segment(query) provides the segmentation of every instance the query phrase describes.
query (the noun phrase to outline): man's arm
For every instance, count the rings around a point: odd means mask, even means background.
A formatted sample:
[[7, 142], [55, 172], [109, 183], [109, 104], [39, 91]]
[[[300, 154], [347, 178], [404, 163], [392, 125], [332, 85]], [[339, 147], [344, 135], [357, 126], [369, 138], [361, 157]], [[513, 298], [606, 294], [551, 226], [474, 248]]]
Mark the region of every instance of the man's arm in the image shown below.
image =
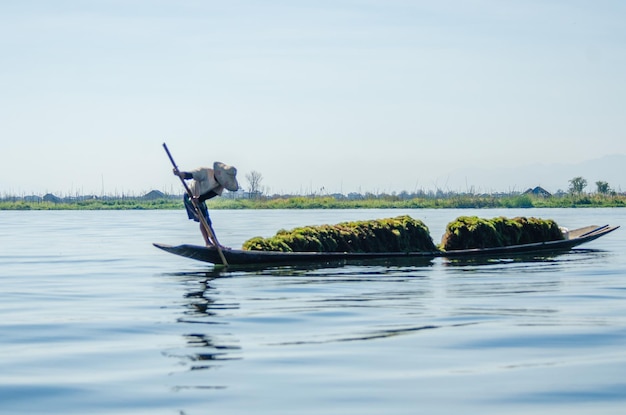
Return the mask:
[[176, 175], [183, 179], [188, 180], [193, 178], [193, 177], [192, 173], [179, 171], [175, 169], [173, 171], [174, 175]]
[[212, 198], [218, 196], [220, 196], [214, 191], [212, 190], [200, 196], [199, 199], [201, 202]]

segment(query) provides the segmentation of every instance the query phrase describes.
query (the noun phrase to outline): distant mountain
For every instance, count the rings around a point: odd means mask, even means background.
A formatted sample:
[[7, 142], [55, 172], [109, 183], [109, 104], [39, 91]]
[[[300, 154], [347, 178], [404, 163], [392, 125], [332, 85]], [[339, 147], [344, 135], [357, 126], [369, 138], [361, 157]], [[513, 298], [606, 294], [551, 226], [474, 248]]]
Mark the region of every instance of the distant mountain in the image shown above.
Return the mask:
[[587, 180], [586, 192], [594, 192], [596, 188], [596, 181], [606, 181], [611, 189], [621, 192], [626, 191], [626, 155], [619, 155], [610, 155], [574, 164], [561, 163], [549, 164], [532, 164], [520, 167], [504, 168], [498, 168], [480, 167], [459, 169], [451, 172], [446, 184], [447, 188], [442, 190], [460, 191], [493, 192], [524, 191], [529, 188], [540, 186], [552, 193], [556, 193], [559, 190], [568, 191], [570, 179], [580, 176]]

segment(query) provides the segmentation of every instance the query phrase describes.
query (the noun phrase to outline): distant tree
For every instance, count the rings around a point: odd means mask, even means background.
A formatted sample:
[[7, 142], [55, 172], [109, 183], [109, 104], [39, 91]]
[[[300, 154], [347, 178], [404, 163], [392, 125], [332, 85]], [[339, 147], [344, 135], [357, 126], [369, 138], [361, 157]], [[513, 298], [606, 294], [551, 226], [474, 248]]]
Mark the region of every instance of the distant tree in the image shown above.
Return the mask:
[[248, 182], [249, 186], [249, 193], [254, 195], [261, 194], [261, 184], [263, 177], [261, 173], [253, 170], [245, 176]]
[[579, 195], [583, 192], [584, 189], [587, 185], [587, 180], [582, 177], [579, 176], [569, 180], [570, 185], [569, 189], [570, 193], [576, 194]]
[[609, 194], [611, 191], [611, 190], [608, 183], [604, 181], [598, 181], [595, 183], [597, 187], [597, 193], [607, 195], [605, 194]]

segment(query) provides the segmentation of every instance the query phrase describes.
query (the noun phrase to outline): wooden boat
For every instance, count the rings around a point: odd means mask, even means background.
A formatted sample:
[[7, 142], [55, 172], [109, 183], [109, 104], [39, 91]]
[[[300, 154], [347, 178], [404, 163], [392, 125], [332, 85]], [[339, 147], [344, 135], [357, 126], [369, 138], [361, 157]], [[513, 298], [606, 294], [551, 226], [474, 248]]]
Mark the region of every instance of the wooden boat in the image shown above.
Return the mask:
[[[386, 252], [366, 253], [344, 252], [286, 252], [264, 251], [251, 251], [236, 249], [224, 249], [223, 253], [229, 265], [291, 265], [303, 263], [318, 263], [344, 261], [351, 261], [409, 259], [431, 259], [439, 257], [454, 258], [466, 258], [490, 256], [496, 257], [505, 255], [524, 254], [538, 252], [561, 252], [594, 240], [619, 228], [619, 226], [597, 226], [593, 225], [569, 231], [568, 239], [502, 247], [475, 249], [468, 249], [448, 251], [410, 252]], [[185, 244], [176, 246], [154, 243], [154, 246], [167, 252], [188, 258], [214, 264], [221, 265], [222, 261], [216, 249], [202, 246]]]

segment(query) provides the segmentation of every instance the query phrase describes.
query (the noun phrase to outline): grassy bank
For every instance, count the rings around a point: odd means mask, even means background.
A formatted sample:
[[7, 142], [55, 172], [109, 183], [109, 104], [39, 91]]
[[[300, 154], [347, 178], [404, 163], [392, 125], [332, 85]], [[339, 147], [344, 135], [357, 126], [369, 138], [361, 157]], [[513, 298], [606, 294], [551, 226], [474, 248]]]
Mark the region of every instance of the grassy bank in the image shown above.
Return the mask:
[[[250, 199], [240, 199], [218, 198], [208, 201], [209, 209], [376, 209], [448, 208], [570, 208], [593, 207], [626, 207], [626, 195], [603, 195], [595, 194], [578, 196], [573, 195], [555, 196], [544, 198], [525, 195], [499, 196], [458, 195], [441, 197], [414, 198], [405, 200], [394, 197], [384, 197], [352, 200], [329, 197], [281, 197]], [[142, 209], [146, 210], [169, 209], [183, 209], [182, 200], [168, 198], [152, 200], [137, 198], [124, 198], [122, 199], [94, 199], [71, 202], [29, 202], [21, 200], [17, 201], [0, 201], [0, 210], [123, 210]]]
[[92, 199], [73, 202], [54, 202], [42, 201], [38, 202], [16, 201], [0, 201], [0, 210], [130, 210], [137, 209], [135, 210], [182, 209], [183, 205], [182, 201], [171, 199], [148, 200], [136, 199], [113, 199], [107, 200]]
[[330, 197], [317, 197], [313, 198], [303, 197], [275, 198], [265, 200], [223, 199], [211, 201], [210, 206], [214, 209], [367, 209], [383, 208], [387, 209], [440, 208], [540, 208], [597, 207], [626, 207], [626, 196], [614, 196], [592, 195], [579, 197], [575, 196], [568, 196], [544, 198], [522, 195], [498, 197], [494, 196], [471, 196], [463, 195], [437, 198], [416, 198], [405, 200], [390, 198], [380, 198], [356, 200], [340, 200]]

